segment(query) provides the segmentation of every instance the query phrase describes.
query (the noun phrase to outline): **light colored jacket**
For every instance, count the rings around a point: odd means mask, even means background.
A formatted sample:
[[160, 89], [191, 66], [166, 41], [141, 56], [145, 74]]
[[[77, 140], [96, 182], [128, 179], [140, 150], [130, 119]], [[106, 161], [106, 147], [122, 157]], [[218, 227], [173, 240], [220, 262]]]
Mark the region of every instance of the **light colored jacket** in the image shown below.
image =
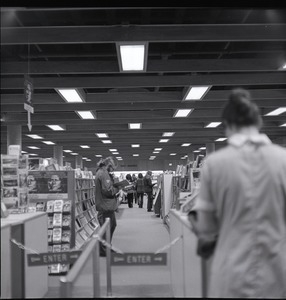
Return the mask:
[[209, 155], [206, 159], [201, 174], [201, 185], [195, 209], [213, 213], [218, 222], [218, 239], [212, 262], [210, 276], [210, 285], [208, 296], [220, 298], [226, 297], [231, 298], [237, 297], [242, 298], [250, 297], [259, 298], [286, 298], [286, 149], [272, 143], [265, 134], [261, 134], [249, 137], [238, 134], [231, 137], [228, 141], [228, 146]]

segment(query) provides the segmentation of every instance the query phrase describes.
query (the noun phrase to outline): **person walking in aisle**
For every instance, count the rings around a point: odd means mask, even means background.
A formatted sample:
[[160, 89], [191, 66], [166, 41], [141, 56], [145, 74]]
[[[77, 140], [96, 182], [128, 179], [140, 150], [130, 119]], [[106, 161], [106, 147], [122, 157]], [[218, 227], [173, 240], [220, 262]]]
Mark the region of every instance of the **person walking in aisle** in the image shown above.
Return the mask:
[[252, 102], [249, 92], [243, 89], [235, 89], [231, 94], [223, 110], [222, 117], [228, 139], [228, 145], [222, 149], [210, 154], [206, 159], [201, 171], [201, 184], [195, 207], [197, 214], [197, 228], [199, 239], [202, 243], [216, 243], [214, 250], [210, 276], [210, 284], [207, 297], [227, 298], [286, 298], [286, 149], [278, 145], [273, 144], [267, 136], [259, 131], [262, 126], [262, 119], [257, 106]]
[[134, 186], [132, 180], [132, 178], [130, 174], [127, 174], [126, 176], [126, 180], [128, 181], [130, 185], [126, 186], [124, 189], [124, 190], [127, 194], [127, 197], [128, 207], [131, 208], [133, 207], [134, 193], [135, 189], [134, 191]]
[[138, 178], [136, 182], [136, 186], [135, 187], [137, 196], [138, 204], [139, 208], [143, 208], [143, 204], [144, 190], [144, 186], [143, 177], [142, 173], [139, 173], [138, 176]]
[[148, 199], [147, 204], [147, 211], [150, 212], [152, 211], [153, 201], [153, 196], [152, 194], [153, 190], [153, 186], [156, 184], [152, 184], [152, 171], [149, 170], [144, 177], [143, 181], [144, 183], [144, 190], [147, 195]]
[[[132, 181], [134, 185], [134, 188], [136, 186], [137, 178], [135, 174], [132, 174]], [[135, 190], [134, 192], [134, 200], [135, 204], [138, 203], [137, 194]]]
[[[116, 196], [119, 190], [119, 189], [113, 186], [113, 178], [110, 174], [117, 168], [117, 164], [113, 157], [109, 157], [100, 160], [98, 164], [98, 168], [95, 175], [95, 195], [96, 209], [98, 212], [97, 216], [100, 226], [103, 226], [106, 218], [110, 218], [110, 234], [111, 240], [117, 224], [115, 213], [118, 207]], [[106, 256], [106, 246], [100, 243], [100, 256]], [[105, 240], [105, 234], [103, 238]]]

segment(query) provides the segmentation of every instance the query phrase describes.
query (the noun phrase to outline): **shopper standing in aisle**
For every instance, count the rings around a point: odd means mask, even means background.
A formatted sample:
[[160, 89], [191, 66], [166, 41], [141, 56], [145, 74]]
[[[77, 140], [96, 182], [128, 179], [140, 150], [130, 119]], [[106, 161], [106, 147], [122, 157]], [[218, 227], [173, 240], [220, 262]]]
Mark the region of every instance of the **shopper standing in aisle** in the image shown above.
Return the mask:
[[153, 196], [152, 194], [153, 190], [153, 186], [156, 184], [152, 184], [152, 171], [148, 170], [143, 180], [144, 184], [144, 190], [147, 195], [148, 198], [147, 203], [147, 211], [150, 212], [152, 211], [153, 201]]
[[[111, 240], [117, 224], [115, 214], [118, 207], [116, 196], [119, 190], [113, 186], [113, 178], [109, 175], [117, 168], [117, 164], [113, 157], [107, 157], [107, 158], [100, 160], [98, 164], [98, 168], [95, 175], [95, 195], [96, 209], [98, 212], [97, 216], [100, 226], [103, 226], [106, 218], [110, 218], [110, 234]], [[100, 256], [106, 256], [106, 246], [100, 243]], [[104, 239], [106, 238], [104, 234]]]
[[222, 119], [225, 126], [228, 139], [228, 146], [211, 154], [206, 158], [201, 174], [201, 186], [195, 206], [197, 213], [197, 229], [200, 242], [216, 242], [210, 276], [210, 285], [207, 296], [221, 298], [226, 297], [231, 298], [235, 297], [244, 298], [250, 297], [259, 298], [286, 298], [286, 149], [278, 145], [273, 144], [267, 136], [259, 133], [263, 123], [258, 108], [251, 100], [248, 91], [241, 89], [235, 89], [231, 94], [222, 114]]
[[126, 177], [126, 179], [129, 183], [129, 185], [124, 188], [124, 190], [127, 194], [127, 197], [128, 207], [131, 208], [133, 207], [134, 193], [135, 192], [134, 187], [132, 180], [132, 178], [130, 174], [127, 174]]
[[[135, 174], [132, 174], [132, 180], [134, 187], [135, 188], [137, 180], [137, 178]], [[138, 203], [137, 194], [135, 189], [134, 194], [134, 200], [135, 204]]]
[[136, 182], [136, 188], [135, 186], [137, 196], [138, 204], [139, 208], [143, 208], [143, 204], [144, 190], [144, 186], [143, 177], [142, 173], [139, 173], [138, 176], [138, 178]]

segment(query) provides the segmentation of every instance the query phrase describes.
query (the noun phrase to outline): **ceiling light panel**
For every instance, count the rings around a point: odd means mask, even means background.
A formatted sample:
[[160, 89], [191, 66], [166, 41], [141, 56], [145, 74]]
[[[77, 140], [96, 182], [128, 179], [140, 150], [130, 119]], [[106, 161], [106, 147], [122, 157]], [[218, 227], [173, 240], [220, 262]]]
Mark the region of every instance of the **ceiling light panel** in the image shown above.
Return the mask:
[[169, 137], [173, 136], [175, 132], [164, 132], [162, 136], [165, 137]]
[[185, 147], [187, 147], [191, 145], [191, 143], [184, 143], [180, 146]]
[[76, 111], [77, 114], [83, 119], [96, 119], [95, 115], [90, 111]]
[[28, 134], [25, 136], [27, 136], [34, 139], [42, 139], [44, 138], [40, 136], [35, 134]]
[[113, 142], [110, 140], [102, 140], [102, 143], [107, 144], [109, 144]]
[[86, 145], [80, 145], [81, 148], [85, 148], [86, 149], [91, 147], [87, 145]]
[[219, 138], [214, 141], [224, 141], [228, 138]]
[[206, 126], [204, 127], [209, 128], [213, 128], [217, 127], [222, 123], [220, 122], [212, 122], [210, 123]]
[[188, 117], [190, 113], [191, 113], [193, 109], [178, 109], [175, 113], [173, 117]]
[[132, 144], [131, 147], [134, 148], [139, 148], [141, 146], [138, 144]]
[[85, 94], [81, 91], [77, 89], [56, 89], [56, 90], [59, 94], [66, 102], [71, 103], [84, 102], [85, 98]]
[[97, 138], [108, 138], [109, 137], [108, 134], [104, 133], [97, 133], [95, 134], [99, 137]]
[[161, 143], [165, 143], [169, 141], [169, 139], [160, 139], [159, 142]]
[[27, 148], [34, 149], [41, 149], [39, 147], [33, 146], [27, 146]]
[[55, 143], [51, 141], [41, 141], [44, 143], [48, 145], [55, 145]]
[[63, 152], [70, 153], [74, 152], [71, 150], [63, 150]]
[[286, 107], [281, 107], [279, 108], [278, 108], [266, 114], [265, 116], [276, 116], [281, 114], [285, 112], [286, 112]]
[[194, 87], [190, 87], [186, 94], [186, 95], [183, 100], [199, 100], [203, 99], [203, 98], [207, 93], [211, 87], [209, 86], [192, 86]]
[[64, 126], [60, 125], [46, 125], [46, 126], [55, 131], [62, 131], [66, 130]]
[[128, 124], [129, 128], [130, 129], [141, 129], [142, 125], [141, 123], [130, 123]]

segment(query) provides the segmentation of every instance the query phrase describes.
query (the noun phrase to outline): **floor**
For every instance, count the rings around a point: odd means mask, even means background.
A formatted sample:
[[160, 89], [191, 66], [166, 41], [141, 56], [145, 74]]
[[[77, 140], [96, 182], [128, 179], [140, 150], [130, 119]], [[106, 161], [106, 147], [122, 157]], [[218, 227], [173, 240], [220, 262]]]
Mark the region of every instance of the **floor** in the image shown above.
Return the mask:
[[[106, 281], [106, 258], [100, 257], [100, 278], [101, 286], [100, 291], [101, 297], [124, 298], [172, 298], [173, 296], [171, 284], [171, 280], [169, 254], [169, 249], [162, 251], [167, 253], [167, 264], [159, 266], [153, 265], [140, 266], [136, 265], [130, 266], [112, 266], [111, 274], [112, 284], [112, 291], [111, 295], [107, 296]], [[120, 204], [119, 211], [116, 215], [117, 219], [117, 227], [114, 234], [112, 244], [116, 248], [125, 253], [130, 252], [153, 253], [170, 243], [169, 233], [161, 218], [155, 215], [154, 212], [147, 212], [147, 200], [145, 197], [143, 208], [139, 208], [137, 204], [133, 204], [133, 208], [128, 208], [128, 204]], [[91, 261], [84, 269], [73, 289], [72, 298], [93, 298], [92, 275]], [[46, 298], [59, 298], [59, 288], [54, 286], [50, 288]]]

